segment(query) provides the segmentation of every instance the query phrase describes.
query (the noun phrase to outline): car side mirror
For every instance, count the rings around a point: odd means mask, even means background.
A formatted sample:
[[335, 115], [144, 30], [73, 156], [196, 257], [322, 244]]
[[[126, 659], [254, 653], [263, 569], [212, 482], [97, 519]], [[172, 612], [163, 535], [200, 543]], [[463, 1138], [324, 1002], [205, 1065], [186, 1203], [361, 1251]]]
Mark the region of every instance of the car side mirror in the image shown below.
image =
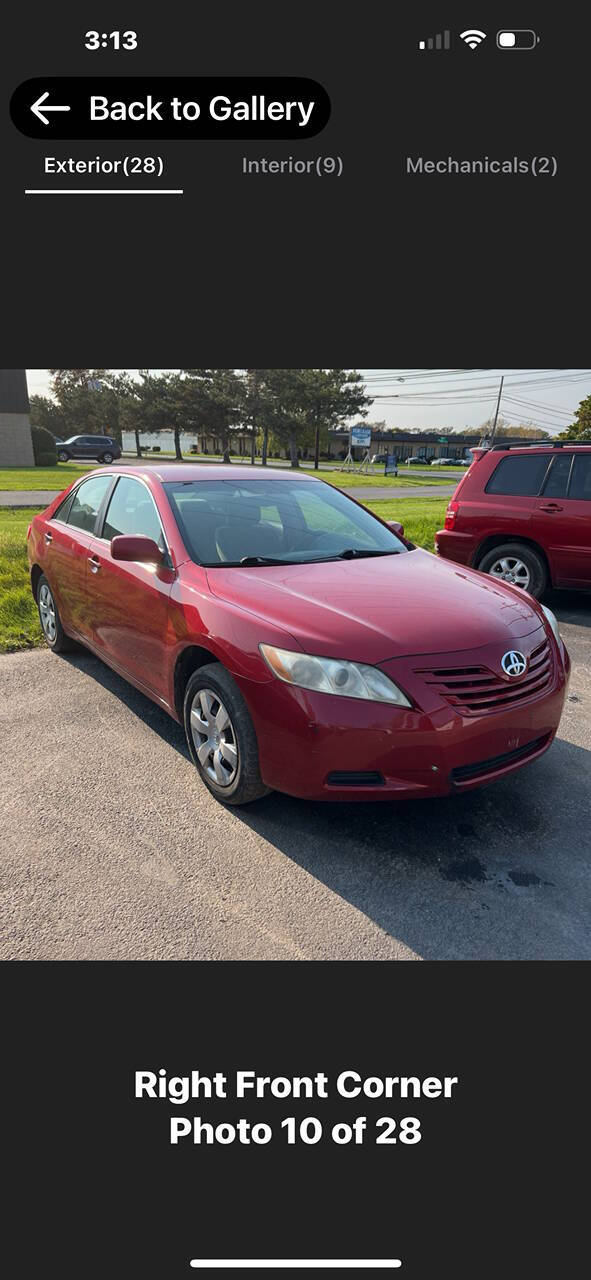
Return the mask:
[[394, 521], [389, 520], [385, 522], [390, 529], [396, 534], [401, 537], [405, 536], [404, 535], [404, 527], [400, 522]]
[[163, 554], [159, 546], [151, 537], [139, 535], [117, 535], [110, 541], [110, 549], [113, 559], [121, 561], [160, 564], [163, 559]]

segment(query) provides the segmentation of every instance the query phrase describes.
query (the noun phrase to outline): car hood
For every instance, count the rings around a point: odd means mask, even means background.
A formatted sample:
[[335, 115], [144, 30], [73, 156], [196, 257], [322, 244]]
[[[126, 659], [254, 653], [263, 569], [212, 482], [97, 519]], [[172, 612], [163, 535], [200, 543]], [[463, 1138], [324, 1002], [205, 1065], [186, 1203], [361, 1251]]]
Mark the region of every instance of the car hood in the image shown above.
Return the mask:
[[[490, 577], [438, 558], [424, 550], [371, 559], [282, 566], [207, 569], [208, 582], [214, 595], [280, 628], [293, 637], [305, 652], [375, 664], [400, 656], [467, 650], [497, 642], [507, 648], [540, 627], [542, 620], [537, 603], [522, 592], [492, 581]], [[259, 637], [265, 642], [264, 626]]]

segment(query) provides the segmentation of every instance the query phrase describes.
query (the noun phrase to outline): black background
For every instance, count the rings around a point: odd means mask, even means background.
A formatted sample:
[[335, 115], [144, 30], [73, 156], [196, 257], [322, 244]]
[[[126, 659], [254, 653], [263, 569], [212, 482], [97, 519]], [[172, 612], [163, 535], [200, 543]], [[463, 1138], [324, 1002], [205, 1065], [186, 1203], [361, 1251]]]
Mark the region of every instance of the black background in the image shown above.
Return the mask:
[[[585, 965], [521, 964], [121, 964], [13, 965], [3, 1019], [10, 1066], [3, 1099], [10, 1126], [4, 1160], [9, 1186], [8, 1224], [16, 1255], [10, 1276], [182, 1278], [192, 1257], [400, 1257], [407, 1280], [443, 1274], [460, 1277], [577, 1275], [586, 1231], [584, 1156], [589, 1111], [585, 1059], [588, 970]], [[173, 1074], [252, 1071], [269, 1076], [357, 1070], [363, 1075], [459, 1075], [453, 1098], [427, 1101], [242, 1101], [170, 1105], [164, 1100], [134, 1100], [134, 1071], [162, 1068]], [[241, 1115], [277, 1125], [285, 1115], [318, 1115], [327, 1125], [356, 1116], [416, 1115], [422, 1120], [423, 1141], [413, 1146], [247, 1146], [168, 1145], [170, 1114], [233, 1121]]]
[[[273, 0], [188, 5], [173, 0], [150, 17], [145, 5], [125, 6], [58, 3], [32, 14], [26, 6], [11, 10], [0, 53], [5, 99], [0, 138], [4, 160], [3, 365], [41, 366], [84, 365], [91, 350], [103, 365], [170, 367], [193, 363], [248, 365], [323, 364], [386, 367], [394, 362], [456, 367], [460, 348], [466, 365], [507, 365], [586, 365], [587, 327], [580, 324], [587, 242], [589, 14], [567, 2], [541, 18], [539, 5], [520, 1], [505, 12], [490, 3], [404, 6], [381, 0], [350, 7], [331, 0], [278, 4]], [[24, 188], [59, 184], [43, 175], [44, 154], [119, 157], [131, 148], [122, 143], [46, 143], [22, 137], [9, 120], [8, 104], [15, 87], [32, 76], [85, 75], [300, 75], [319, 80], [332, 99], [332, 117], [320, 137], [303, 143], [175, 142], [157, 146], [166, 161], [164, 186], [185, 188], [185, 197], [24, 197]], [[437, 159], [557, 155], [558, 177], [406, 177], [407, 154]], [[342, 178], [243, 177], [242, 158], [341, 156]], [[86, 29], [110, 30], [136, 28], [140, 47], [133, 54], [84, 51]], [[500, 53], [494, 32], [506, 20], [540, 31], [540, 45], [532, 52]], [[455, 34], [451, 52], [419, 53], [418, 40], [449, 25]], [[483, 45], [473, 52], [456, 35], [474, 25], [489, 33]], [[94, 177], [77, 177], [64, 185], [97, 185]], [[148, 154], [155, 147], [133, 145], [131, 153]]]
[[[567, 4], [542, 21], [537, 4], [520, 4], [501, 14], [498, 5], [402, 6], [370, 0], [356, 8], [299, 0], [299, 4], [166, 5], [150, 18], [145, 7], [55, 4], [36, 14], [21, 6], [6, 18], [1, 57], [5, 104], [0, 123], [3, 162], [2, 363], [7, 366], [179, 367], [221, 365], [455, 366], [461, 352], [466, 365], [578, 366], [588, 364], [586, 163], [589, 19]], [[583, 1049], [589, 969], [577, 964], [359, 964], [14, 964], [2, 968], [8, 1213], [11, 1277], [182, 1277], [192, 1256], [400, 1256], [408, 1278], [576, 1274], [584, 1254], [579, 1165], [588, 1117]], [[30, 76], [87, 75], [303, 75], [320, 80], [332, 98], [333, 114], [325, 132], [289, 154], [342, 156], [342, 179], [242, 178], [242, 156], [285, 157], [285, 144], [167, 143], [167, 186], [185, 186], [184, 198], [24, 198], [24, 186], [44, 186], [43, 154], [90, 156], [95, 149], [84, 143], [49, 145], [20, 136], [7, 115], [12, 90]], [[287, 1075], [355, 1068], [363, 1074], [460, 1075], [456, 1098], [416, 1104], [304, 1103], [304, 1112], [332, 1122], [359, 1114], [419, 1114], [425, 1137], [416, 1147], [168, 1147], [168, 1104], [133, 1100], [133, 1071], [163, 1067], [174, 1073], [244, 1069]], [[406, 178], [405, 155], [464, 158], [557, 155], [558, 178]], [[535, 53], [500, 55], [491, 36], [475, 53], [457, 44], [449, 54], [419, 55], [416, 41], [448, 26], [493, 31], [504, 21], [535, 28], [543, 38]], [[137, 54], [85, 54], [83, 32], [137, 28], [141, 46]], [[295, 1105], [244, 1103], [235, 1112], [276, 1122]], [[105, 142], [95, 150], [113, 158], [126, 148]]]

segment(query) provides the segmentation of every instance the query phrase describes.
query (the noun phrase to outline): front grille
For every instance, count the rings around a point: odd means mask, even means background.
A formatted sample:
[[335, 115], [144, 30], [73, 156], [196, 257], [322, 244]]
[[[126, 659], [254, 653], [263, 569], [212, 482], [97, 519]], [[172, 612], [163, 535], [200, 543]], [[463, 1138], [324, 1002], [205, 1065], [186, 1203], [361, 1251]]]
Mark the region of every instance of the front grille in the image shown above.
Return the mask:
[[329, 774], [326, 781], [328, 785], [344, 787], [349, 786], [379, 786], [384, 785], [384, 779], [382, 773], [370, 771], [365, 772], [359, 771], [352, 771], [340, 772], [336, 771]]
[[503, 769], [508, 765], [526, 759], [540, 751], [549, 740], [551, 735], [546, 735], [510, 752], [480, 762], [454, 768], [451, 772], [451, 781], [455, 784], [460, 784]]
[[510, 680], [484, 666], [441, 668], [417, 671], [429, 688], [436, 692], [463, 715], [481, 715], [518, 704], [542, 695], [550, 686], [553, 674], [553, 662], [550, 641], [546, 638], [531, 654], [528, 667], [524, 675], [518, 679]]

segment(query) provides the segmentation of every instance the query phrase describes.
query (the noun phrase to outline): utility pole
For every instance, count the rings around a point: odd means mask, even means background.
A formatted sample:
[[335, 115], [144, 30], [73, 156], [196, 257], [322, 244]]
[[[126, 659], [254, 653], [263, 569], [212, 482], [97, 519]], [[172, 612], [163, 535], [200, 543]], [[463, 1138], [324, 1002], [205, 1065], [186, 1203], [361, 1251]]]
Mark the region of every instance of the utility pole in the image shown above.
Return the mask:
[[490, 439], [490, 445], [493, 446], [497, 424], [504, 380], [504, 374], [501, 378], [498, 397], [492, 431]]
[[258, 370], [249, 370], [248, 375], [250, 383], [251, 411], [251, 464], [255, 466], [256, 454], [256, 423], [258, 408]]
[[320, 406], [318, 403], [317, 407], [314, 446], [314, 470], [319, 470], [319, 456], [320, 434], [319, 415], [320, 417]]

